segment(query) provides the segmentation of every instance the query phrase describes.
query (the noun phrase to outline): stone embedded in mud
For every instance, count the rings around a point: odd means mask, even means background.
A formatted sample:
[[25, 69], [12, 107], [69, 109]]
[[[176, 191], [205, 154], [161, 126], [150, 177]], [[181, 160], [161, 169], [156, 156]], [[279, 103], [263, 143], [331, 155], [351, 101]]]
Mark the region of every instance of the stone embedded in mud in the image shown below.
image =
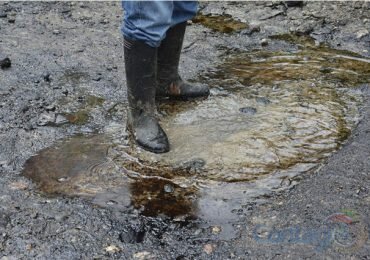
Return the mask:
[[6, 69], [11, 67], [11, 62], [10, 58], [7, 57], [1, 60], [0, 61], [0, 68], [2, 69]]
[[172, 193], [174, 191], [174, 187], [173, 186], [169, 184], [165, 184], [164, 187], [164, 191], [168, 193]]
[[43, 81], [50, 82], [51, 80], [51, 74], [47, 72], [45, 73], [43, 73], [42, 78], [45, 80]]
[[105, 248], [105, 250], [106, 252], [111, 253], [111, 254], [120, 252], [121, 250], [118, 246], [112, 245], [111, 245]]
[[356, 34], [356, 38], [359, 39], [360, 39], [369, 35], [369, 31], [366, 29], [363, 29], [359, 30]]
[[203, 250], [205, 253], [209, 255], [212, 254], [216, 247], [216, 245], [214, 244], [206, 244], [205, 246], [204, 244]]
[[266, 40], [265, 38], [260, 41], [261, 46], [265, 47], [266, 46], [269, 44], [267, 38]]
[[40, 115], [37, 121], [37, 125], [40, 126], [45, 126], [49, 125], [50, 126], [54, 124], [55, 122], [56, 117], [54, 113], [44, 113]]
[[64, 116], [59, 114], [56, 116], [55, 123], [57, 126], [65, 124], [69, 122], [69, 120]]
[[256, 102], [260, 104], [267, 105], [271, 103], [271, 102], [268, 98], [264, 97], [257, 97], [256, 100]]
[[119, 236], [120, 241], [124, 243], [128, 243], [132, 244], [137, 243], [142, 243], [144, 240], [146, 232], [143, 226], [139, 226], [141, 227], [132, 228], [134, 227], [126, 227], [126, 230], [122, 232]]
[[257, 113], [257, 109], [253, 107], [241, 107], [243, 108], [239, 108], [239, 111], [244, 114], [251, 115], [253, 115]]
[[141, 251], [143, 252], [138, 252], [132, 255], [133, 259], [140, 260], [153, 260], [158, 258], [156, 257], [151, 253], [147, 251]]

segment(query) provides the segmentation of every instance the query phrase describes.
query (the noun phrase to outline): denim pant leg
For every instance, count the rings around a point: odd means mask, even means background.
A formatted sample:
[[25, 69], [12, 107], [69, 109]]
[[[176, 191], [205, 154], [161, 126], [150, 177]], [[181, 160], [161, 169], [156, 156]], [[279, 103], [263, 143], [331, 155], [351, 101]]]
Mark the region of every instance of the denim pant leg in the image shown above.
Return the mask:
[[124, 36], [134, 40], [140, 40], [152, 47], [158, 47], [163, 39], [165, 38], [166, 33], [169, 28], [177, 24], [188, 20], [195, 16], [197, 9], [197, 1], [123, 1], [122, 5], [124, 9], [124, 19], [122, 28], [122, 32]]
[[175, 25], [186, 21], [191, 19], [196, 15], [198, 7], [198, 1], [173, 1], [174, 5], [173, 12], [172, 16], [171, 27]]
[[166, 32], [171, 26], [172, 15], [174, 6], [172, 1], [123, 1], [122, 5], [124, 9], [124, 19], [122, 28], [122, 32], [124, 36], [134, 40], [142, 41], [152, 47], [158, 47], [165, 36]]

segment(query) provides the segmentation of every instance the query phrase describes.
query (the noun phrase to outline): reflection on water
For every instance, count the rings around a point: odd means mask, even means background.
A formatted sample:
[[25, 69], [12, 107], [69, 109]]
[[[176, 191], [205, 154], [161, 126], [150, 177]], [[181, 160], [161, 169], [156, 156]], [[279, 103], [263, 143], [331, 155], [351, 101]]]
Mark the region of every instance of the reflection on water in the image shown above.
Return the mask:
[[359, 119], [359, 109], [362, 101], [361, 92], [353, 87], [370, 81], [370, 61], [363, 58], [348, 56], [323, 49], [303, 49], [295, 53], [279, 53], [259, 52], [242, 53], [228, 58], [223, 64], [204, 78], [212, 87], [212, 95], [206, 100], [177, 103], [165, 102], [159, 107], [162, 114], [161, 123], [168, 134], [171, 144], [171, 152], [164, 154], [153, 154], [129, 145], [125, 140], [122, 126], [113, 123], [107, 127], [105, 134], [73, 137], [41, 152], [27, 161], [23, 174], [35, 181], [43, 192], [50, 195], [84, 196], [92, 199], [93, 203], [123, 211], [134, 210], [148, 216], [164, 215], [171, 217], [184, 216], [203, 219], [210, 224], [222, 225], [226, 237], [233, 233], [231, 223], [238, 217], [235, 211], [253, 199], [293, 185], [297, 176], [318, 166], [320, 162], [339, 147], [349, 135]]

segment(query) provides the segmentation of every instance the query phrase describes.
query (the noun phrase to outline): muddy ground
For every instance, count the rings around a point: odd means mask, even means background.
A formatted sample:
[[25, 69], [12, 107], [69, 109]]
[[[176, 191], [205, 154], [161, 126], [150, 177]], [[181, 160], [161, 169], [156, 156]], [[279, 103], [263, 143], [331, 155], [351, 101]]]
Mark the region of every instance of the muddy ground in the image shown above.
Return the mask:
[[[364, 96], [360, 122], [342, 148], [325, 160], [319, 168], [300, 176], [288, 190], [265, 196], [238, 207], [237, 218], [232, 224], [237, 233], [233, 238], [222, 237], [217, 226], [204, 228], [203, 224], [192, 220], [141, 216], [135, 211], [123, 211], [99, 207], [81, 198], [48, 197], [38, 191], [36, 185], [21, 175], [22, 168], [26, 160], [43, 149], [51, 146], [58, 140], [80, 133], [89, 133], [101, 130], [111, 118], [105, 116], [115, 104], [126, 102], [122, 39], [119, 29], [122, 13], [119, 2], [73, 2], [33, 3], [1, 2], [0, 7], [0, 60], [10, 58], [11, 66], [3, 62], [0, 74], [0, 259], [73, 259], [110, 258], [133, 259], [237, 259], [260, 258], [327, 258], [368, 259], [370, 254], [369, 230], [370, 196], [370, 88], [366, 83], [359, 86]], [[291, 33], [313, 37], [317, 45], [325, 43], [334, 48], [353, 52], [364, 57], [370, 57], [370, 2], [308, 2], [294, 7], [282, 2], [242, 2], [237, 3], [207, 2], [200, 5], [202, 14], [226, 14], [247, 24], [249, 28], [229, 33], [220, 32], [193, 22], [188, 28], [182, 57], [181, 70], [186, 79], [195, 79], [216, 67], [231, 52], [257, 49], [274, 50], [294, 50], [297, 45], [284, 41], [269, 39], [271, 35]], [[80, 107], [103, 103], [101, 108], [92, 111], [93, 120], [88, 120], [82, 115], [73, 114]], [[125, 111], [117, 118], [125, 121]], [[333, 234], [332, 225], [338, 225]], [[91, 100], [91, 96], [100, 98]]]

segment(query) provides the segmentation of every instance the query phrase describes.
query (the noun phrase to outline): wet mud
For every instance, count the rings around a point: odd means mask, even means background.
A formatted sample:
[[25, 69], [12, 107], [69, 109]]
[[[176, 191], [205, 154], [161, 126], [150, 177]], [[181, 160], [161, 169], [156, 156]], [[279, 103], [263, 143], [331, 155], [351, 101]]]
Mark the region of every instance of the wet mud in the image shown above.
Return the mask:
[[60, 256], [70, 259], [202, 259], [343, 258], [366, 259], [370, 251], [368, 221], [370, 196], [368, 187], [370, 110], [369, 101], [369, 2], [303, 2], [291, 5], [283, 2], [200, 2], [200, 14], [188, 24], [180, 67], [182, 78], [211, 86], [211, 95], [208, 99], [185, 102], [160, 101], [158, 108], [161, 123], [169, 135], [172, 149], [170, 153], [159, 155], [148, 153], [131, 144], [125, 129], [127, 107], [122, 39], [119, 29], [122, 13], [119, 2], [75, 2], [31, 3], [0, 3], [0, 60], [5, 62], [0, 72], [0, 260], [29, 258], [50, 259]]

